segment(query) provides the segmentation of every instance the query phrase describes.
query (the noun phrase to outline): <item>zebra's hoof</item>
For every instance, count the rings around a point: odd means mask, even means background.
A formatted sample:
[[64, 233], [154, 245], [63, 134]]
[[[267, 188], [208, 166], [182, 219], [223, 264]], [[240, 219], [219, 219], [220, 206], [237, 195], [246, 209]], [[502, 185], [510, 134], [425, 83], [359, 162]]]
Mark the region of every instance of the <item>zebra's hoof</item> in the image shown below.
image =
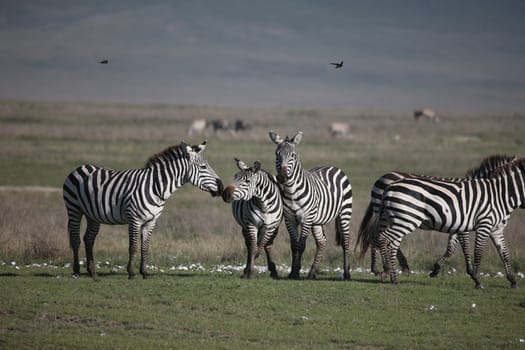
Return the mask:
[[514, 289], [519, 289], [520, 287], [518, 283], [517, 282], [513, 282], [511, 285], [511, 288]]
[[299, 273], [290, 273], [288, 276], [289, 279], [298, 280], [300, 280], [300, 276]]
[[485, 288], [483, 284], [479, 283], [477, 283], [475, 287], [475, 289], [483, 289]]

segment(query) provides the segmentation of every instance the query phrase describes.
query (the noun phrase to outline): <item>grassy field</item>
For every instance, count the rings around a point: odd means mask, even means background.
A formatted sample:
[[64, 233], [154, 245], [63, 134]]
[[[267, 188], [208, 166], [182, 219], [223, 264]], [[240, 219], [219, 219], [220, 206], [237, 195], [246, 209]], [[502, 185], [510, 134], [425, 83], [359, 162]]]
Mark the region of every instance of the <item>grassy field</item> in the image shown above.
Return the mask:
[[491, 290], [474, 290], [466, 276], [446, 276], [436, 279], [420, 276], [409, 277], [399, 286], [378, 283], [376, 278], [364, 273], [354, 273], [354, 281], [342, 281], [334, 274], [322, 274], [317, 281], [272, 280], [266, 275], [260, 275], [252, 280], [242, 280], [228, 273], [194, 272], [158, 272], [152, 279], [128, 281], [125, 271], [111, 272], [110, 267], [101, 268], [102, 274], [96, 282], [84, 276], [72, 280], [69, 269], [58, 267], [16, 267], [6, 265], [0, 268], [2, 283], [2, 297], [0, 301], [0, 347], [7, 349], [95, 348], [100, 349], [120, 349], [131, 348], [150, 349], [171, 348], [190, 349], [451, 349], [522, 349], [525, 345], [525, 297], [522, 291], [509, 289], [504, 278], [491, 278], [486, 281]]
[[[267, 136], [270, 128], [286, 136], [302, 130], [305, 136], [298, 148], [304, 166], [337, 165], [347, 172], [354, 188], [353, 232], [357, 231], [374, 181], [387, 171], [400, 170], [440, 176], [460, 176], [490, 154], [523, 154], [524, 113], [497, 114], [440, 113], [441, 122], [414, 121], [410, 111], [364, 111], [273, 108], [233, 108], [206, 106], [134, 105], [0, 101], [0, 253], [0, 289], [3, 295], [0, 306], [0, 347], [48, 348], [77, 346], [81, 335], [87, 342], [109, 348], [189, 346], [224, 348], [254, 347], [267, 348], [446, 348], [450, 338], [462, 348], [514, 348], [524, 336], [524, 291], [511, 291], [505, 279], [491, 279], [484, 291], [473, 291], [473, 285], [465, 276], [461, 253], [452, 259], [441, 279], [430, 279], [427, 274], [435, 259], [445, 251], [446, 235], [433, 232], [415, 232], [401, 245], [417, 275], [402, 278], [399, 288], [376, 283], [377, 279], [364, 273], [348, 284], [337, 280], [335, 269], [343, 264], [340, 248], [336, 247], [332, 226], [326, 228], [330, 241], [321, 266], [329, 269], [320, 281], [272, 281], [264, 274], [252, 281], [241, 281], [234, 276], [201, 271], [189, 274], [183, 272], [159, 273], [150, 281], [127, 282], [123, 270], [103, 274], [97, 283], [83, 276], [77, 280], [69, 279], [71, 258], [66, 231], [66, 216], [60, 188], [66, 175], [79, 164], [91, 163], [117, 169], [142, 167], [150, 155], [181, 141], [199, 143], [206, 138], [210, 143], [204, 154], [227, 185], [236, 170], [234, 156], [250, 163], [258, 159], [267, 170], [274, 172], [274, 145]], [[187, 184], [169, 200], [152, 238], [150, 263], [169, 272], [172, 266], [200, 263], [207, 267], [228, 264], [241, 266], [246, 252], [240, 231], [232, 218], [230, 206]], [[127, 229], [122, 226], [103, 226], [95, 244], [95, 258], [103, 268], [125, 265], [127, 258]], [[193, 119], [243, 119], [254, 125], [250, 131], [236, 134], [207, 132], [199, 136], [188, 137], [185, 132]], [[516, 210], [505, 233], [516, 271], [525, 271], [525, 242], [521, 228], [525, 222], [525, 212]], [[282, 265], [290, 265], [289, 239], [283, 224], [276, 240], [276, 261]], [[492, 275], [504, 269], [493, 247], [488, 247], [481, 270]], [[352, 132], [351, 137], [332, 139], [327, 130], [332, 121], [349, 122]], [[302, 266], [310, 266], [315, 244], [310, 239]], [[13, 268], [45, 262], [61, 269]], [[352, 261], [352, 267], [367, 267], [368, 261]], [[484, 308], [471, 308], [472, 302]]]

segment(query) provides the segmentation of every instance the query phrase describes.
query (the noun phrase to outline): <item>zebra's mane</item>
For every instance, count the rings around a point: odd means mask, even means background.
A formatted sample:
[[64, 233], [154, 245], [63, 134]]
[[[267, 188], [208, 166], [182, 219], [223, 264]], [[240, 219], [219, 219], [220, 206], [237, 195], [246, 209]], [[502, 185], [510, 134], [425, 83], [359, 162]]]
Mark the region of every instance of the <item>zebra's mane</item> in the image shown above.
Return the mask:
[[145, 165], [145, 168], [151, 167], [153, 166], [160, 161], [165, 160], [171, 160], [184, 156], [184, 152], [181, 144], [177, 145], [174, 145], [170, 146], [159, 152], [151, 156], [148, 160]]
[[506, 164], [505, 165], [498, 168], [491, 177], [500, 177], [505, 176], [516, 170], [518, 168], [525, 176], [525, 157], [521, 158], [518, 158], [513, 161]]
[[512, 162], [518, 158], [516, 156], [498, 155], [492, 155], [483, 159], [479, 166], [471, 169], [467, 172], [465, 176], [470, 179], [484, 177], [489, 177], [493, 175], [499, 168]]

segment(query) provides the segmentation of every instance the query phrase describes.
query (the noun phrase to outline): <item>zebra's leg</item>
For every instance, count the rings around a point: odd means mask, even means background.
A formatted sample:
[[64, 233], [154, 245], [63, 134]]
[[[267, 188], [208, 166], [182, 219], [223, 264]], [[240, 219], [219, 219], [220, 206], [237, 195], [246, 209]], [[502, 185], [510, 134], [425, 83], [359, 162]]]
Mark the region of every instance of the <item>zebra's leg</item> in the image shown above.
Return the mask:
[[457, 234], [450, 234], [449, 237], [445, 254], [435, 263], [433, 269], [430, 274], [430, 277], [436, 277], [439, 273], [442, 267], [452, 255], [454, 255], [456, 251], [459, 244], [459, 239]]
[[403, 274], [409, 275], [410, 274], [410, 270], [407, 259], [406, 258], [404, 254], [400, 248], [398, 248], [396, 256], [402, 270]]
[[499, 253], [501, 260], [503, 261], [507, 279], [511, 284], [511, 288], [519, 288], [519, 286], [514, 275], [513, 271], [510, 257], [510, 253], [507, 247], [505, 239], [503, 235], [503, 231], [506, 225], [496, 230], [490, 234], [491, 239]]
[[389, 275], [391, 283], [395, 284], [399, 284], [397, 273], [397, 268], [396, 264], [397, 260], [397, 252], [399, 248], [401, 242], [397, 239], [393, 240], [388, 239], [388, 235], [391, 229], [386, 230], [378, 235], [378, 243], [381, 253], [383, 260], [384, 267], [384, 271], [382, 275], [382, 281], [384, 281]]
[[133, 279], [135, 276], [134, 260], [135, 258], [137, 246], [140, 234], [140, 225], [134, 222], [130, 222], [128, 226], [129, 244], [129, 258], [127, 268], [128, 275], [128, 279]]
[[388, 242], [382, 235], [382, 233], [379, 233], [378, 236], [376, 249], [379, 249], [383, 263], [383, 271], [381, 274], [381, 282], [385, 282], [386, 278], [390, 275], [391, 267], [389, 256], [388, 247]]
[[268, 270], [270, 271], [270, 276], [275, 279], [279, 278], [277, 271], [275, 262], [274, 262], [272, 253], [273, 247], [273, 242], [278, 232], [278, 228], [277, 227], [270, 235], [270, 236], [269, 240], [265, 243], [264, 247], [267, 259]]
[[470, 245], [470, 241], [468, 233], [458, 233], [458, 239], [462, 248], [465, 260], [467, 274], [468, 274], [473, 278], [472, 258], [471, 256]]
[[372, 247], [371, 250], [371, 272], [375, 275], [379, 275], [381, 272], [378, 267], [378, 260], [380, 255], [380, 251], [378, 257], [378, 250], [380, 250], [376, 247]]
[[93, 253], [93, 248], [95, 240], [100, 228], [100, 223], [93, 220], [87, 219], [87, 225], [86, 232], [84, 236], [84, 241], [86, 253], [87, 270], [89, 274], [92, 278], [96, 278], [96, 274]]
[[145, 280], [148, 276], [147, 269], [147, 263], [149, 251], [149, 246], [151, 238], [152, 233], [154, 229], [156, 221], [157, 220], [153, 219], [142, 226], [141, 233], [141, 252], [140, 273]]
[[341, 245], [343, 252], [343, 280], [351, 280], [350, 267], [350, 259], [349, 255], [350, 249], [350, 238], [351, 234], [350, 227], [350, 215], [341, 217], [336, 219], [336, 229], [337, 233], [338, 241]]
[[316, 252], [313, 263], [309, 272], [308, 277], [310, 279], [315, 279], [317, 273], [319, 269], [320, 262], [323, 256], [326, 245], [327, 240], [322, 226], [318, 225], [312, 227], [312, 233], [316, 242]]
[[479, 279], [479, 268], [481, 263], [481, 259], [483, 255], [486, 242], [489, 235], [485, 230], [478, 230], [476, 233], [475, 243], [474, 256], [474, 262], [473, 273], [472, 277], [475, 282], [475, 289], [482, 289], [485, 287], [481, 283]]
[[70, 244], [71, 248], [73, 252], [73, 277], [78, 277], [80, 274], [79, 251], [81, 239], [80, 241], [80, 225], [82, 214], [75, 212], [68, 211], [69, 218], [68, 223], [68, 229]]
[[243, 235], [245, 240], [245, 244], [247, 248], [247, 262], [241, 278], [248, 278], [248, 279], [252, 277], [252, 270], [255, 256], [257, 248], [257, 230], [254, 226], [250, 226], [242, 229]]
[[291, 271], [287, 278], [292, 279], [300, 279], [301, 261], [302, 253], [305, 249], [307, 236], [299, 236], [298, 227], [296, 223], [289, 220], [285, 218], [287, 229], [289, 233], [292, 256], [292, 262]]

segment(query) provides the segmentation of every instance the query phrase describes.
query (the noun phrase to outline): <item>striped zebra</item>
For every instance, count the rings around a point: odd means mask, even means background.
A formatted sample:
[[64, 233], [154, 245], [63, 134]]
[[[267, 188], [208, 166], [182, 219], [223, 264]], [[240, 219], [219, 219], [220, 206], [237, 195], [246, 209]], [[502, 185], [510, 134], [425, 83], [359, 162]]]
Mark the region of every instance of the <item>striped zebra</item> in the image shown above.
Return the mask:
[[[418, 227], [458, 235], [465, 257], [467, 271], [474, 281], [476, 288], [482, 288], [479, 278], [479, 268], [487, 237], [491, 237], [504, 263], [507, 277], [513, 288], [518, 287], [510, 262], [510, 256], [502, 233], [513, 210], [519, 207], [525, 208], [525, 158], [521, 158], [501, 167], [489, 177], [480, 179], [467, 179], [460, 181], [450, 181], [433, 178], [404, 178], [390, 185], [383, 194], [379, 216], [375, 215], [366, 223], [367, 229], [359, 233], [358, 241], [361, 245], [361, 256], [370, 246], [375, 244], [380, 248], [386, 274], [390, 274], [391, 282], [398, 283], [395, 257], [400, 244], [404, 236], [412, 232]], [[476, 232], [474, 260], [474, 268], [471, 260], [468, 233], [472, 231]]]
[[[377, 215], [381, 206], [382, 197], [385, 190], [393, 183], [403, 178], [418, 177], [424, 177], [428, 178], [429, 176], [394, 171], [381, 176], [373, 185], [371, 193], [371, 199], [360, 227], [359, 232], [364, 230], [372, 215]], [[500, 167], [517, 159], [517, 156], [493, 155], [482, 160], [479, 166], [466, 172], [465, 178], [445, 178], [433, 177], [437, 179], [443, 179], [453, 181], [460, 181], [466, 179], [486, 178], [490, 176]], [[456, 251], [459, 245], [459, 240], [456, 234], [450, 234], [445, 254], [435, 263], [430, 276], [434, 277], [438, 275], [441, 268], [446, 262]], [[378, 249], [375, 247], [371, 247], [371, 269], [374, 274], [380, 274], [377, 264], [377, 253]], [[407, 260], [400, 248], [397, 253], [397, 257], [404, 273], [408, 273], [410, 271]]]
[[224, 201], [232, 203], [232, 212], [235, 220], [241, 227], [248, 253], [246, 266], [243, 273], [242, 278], [251, 278], [253, 264], [263, 248], [266, 253], [268, 268], [272, 278], [279, 278], [271, 253], [273, 242], [277, 234], [283, 215], [283, 206], [279, 188], [274, 176], [262, 169], [259, 161], [255, 161], [252, 167], [248, 167], [244, 162], [235, 158], [236, 163], [240, 171], [235, 174], [233, 181], [223, 192], [222, 197]]
[[141, 240], [141, 253], [140, 272], [143, 278], [147, 278], [147, 257], [151, 234], [168, 198], [185, 183], [189, 182], [202, 190], [210, 192], [212, 196], [220, 196], [223, 186], [218, 176], [201, 154], [207, 145], [205, 141], [199, 145], [190, 146], [184, 143], [170, 147], [149, 158], [144, 168], [121, 171], [102, 168], [92, 165], [82, 165], [68, 175], [63, 186], [63, 194], [68, 216], [68, 228], [70, 243], [74, 255], [73, 276], [78, 276], [80, 272], [79, 259], [80, 233], [80, 224], [82, 217], [86, 216], [87, 228], [83, 238], [86, 250], [87, 270], [91, 277], [96, 277], [93, 255], [93, 245], [101, 224], [128, 224], [129, 238], [129, 261], [127, 267], [129, 280], [135, 276], [134, 264], [137, 242]]
[[307, 238], [311, 232], [316, 242], [316, 252], [314, 260], [307, 278], [315, 278], [323, 255], [327, 240], [322, 226], [335, 220], [337, 243], [342, 246], [344, 262], [343, 267], [344, 279], [351, 279], [349, 261], [350, 239], [350, 223], [352, 212], [352, 189], [349, 179], [341, 169], [333, 166], [324, 166], [306, 170], [301, 165], [296, 149], [302, 138], [302, 131], [291, 138], [287, 137], [284, 139], [276, 133], [270, 130], [269, 135], [271, 140], [277, 145], [276, 152], [276, 162], [277, 180], [282, 186], [282, 193], [285, 222], [290, 236], [292, 255], [292, 266], [289, 278], [299, 279], [300, 275], [302, 255], [305, 249]]

